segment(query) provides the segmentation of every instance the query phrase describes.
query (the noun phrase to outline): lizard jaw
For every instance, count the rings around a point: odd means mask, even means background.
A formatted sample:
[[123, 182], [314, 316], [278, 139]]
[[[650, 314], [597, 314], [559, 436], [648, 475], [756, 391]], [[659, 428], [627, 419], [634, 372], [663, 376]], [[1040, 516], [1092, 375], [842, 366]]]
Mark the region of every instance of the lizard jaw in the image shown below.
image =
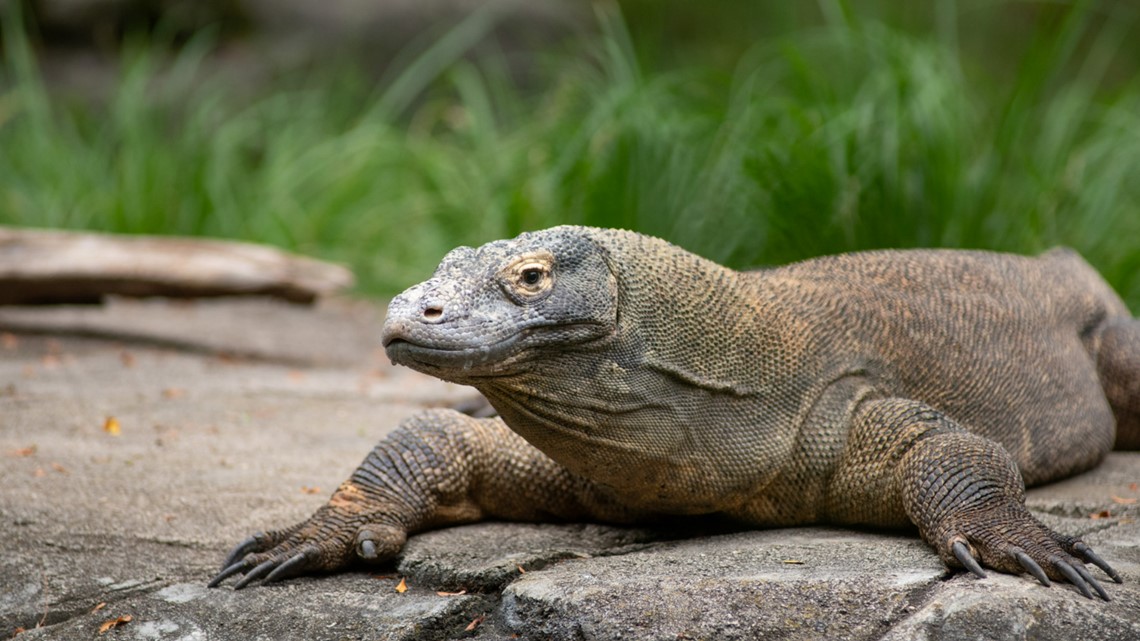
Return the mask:
[[555, 332], [562, 341], [582, 345], [595, 341], [611, 338], [614, 332], [601, 323], [535, 324], [507, 334], [493, 342], [476, 345], [467, 345], [433, 341], [415, 326], [405, 322], [390, 319], [383, 328], [381, 340], [389, 359], [396, 365], [403, 365], [448, 380], [471, 383], [468, 379], [497, 377], [527, 370], [534, 359], [541, 359], [541, 338], [536, 342], [536, 334]]
[[426, 345], [415, 342], [408, 337], [395, 332], [386, 332], [382, 341], [388, 357], [394, 364], [407, 366], [419, 370], [429, 370], [437, 376], [450, 371], [467, 371], [480, 366], [500, 361], [507, 355], [513, 353], [513, 348], [518, 342], [518, 335], [511, 335], [493, 344], [474, 347], [463, 347], [449, 348]]

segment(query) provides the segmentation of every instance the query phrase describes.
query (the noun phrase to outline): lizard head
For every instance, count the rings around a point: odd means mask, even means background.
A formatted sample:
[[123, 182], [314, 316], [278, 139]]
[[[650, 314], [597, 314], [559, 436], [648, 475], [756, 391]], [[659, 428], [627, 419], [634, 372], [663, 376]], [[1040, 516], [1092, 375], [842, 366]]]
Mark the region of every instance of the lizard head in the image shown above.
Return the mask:
[[[735, 479], [710, 476], [723, 459], [745, 456], [761, 470], [776, 470], [794, 440], [756, 440], [754, 430], [740, 428], [757, 415], [776, 416], [786, 408], [767, 401], [780, 369], [758, 365], [766, 350], [781, 350], [796, 334], [771, 330], [785, 321], [779, 311], [762, 315], [757, 311], [764, 297], [736, 273], [662, 240], [627, 231], [581, 227], [557, 227], [474, 248], [460, 248], [449, 252], [430, 279], [405, 291], [391, 302], [381, 338], [392, 361], [445, 380], [473, 386], [483, 394], [511, 429], [573, 473], [590, 478], [650, 510], [701, 511], [724, 503], [723, 489], [734, 487]], [[807, 368], [785, 359], [786, 370], [803, 371]], [[717, 411], [706, 411], [715, 395]], [[721, 310], [743, 310], [736, 314], [717, 314]]]
[[507, 375], [518, 372], [550, 350], [565, 351], [567, 347], [604, 339], [617, 331], [617, 283], [602, 248], [594, 242], [587, 228], [559, 227], [490, 243], [478, 248], [460, 247], [448, 253], [429, 280], [410, 288], [391, 301], [381, 337], [390, 360], [447, 380], [469, 383], [481, 377]]

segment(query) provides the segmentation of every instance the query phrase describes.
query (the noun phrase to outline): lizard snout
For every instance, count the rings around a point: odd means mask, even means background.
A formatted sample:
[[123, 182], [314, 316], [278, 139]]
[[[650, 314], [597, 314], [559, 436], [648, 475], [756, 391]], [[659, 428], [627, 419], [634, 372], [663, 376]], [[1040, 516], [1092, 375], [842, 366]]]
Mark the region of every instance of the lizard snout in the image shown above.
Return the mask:
[[387, 316], [386, 325], [397, 322], [409, 325], [414, 325], [418, 323], [439, 324], [447, 318], [445, 300], [447, 298], [434, 289], [427, 288], [428, 283], [422, 283], [403, 292], [390, 302]]
[[397, 342], [407, 342], [424, 346], [431, 346], [442, 339], [446, 343], [446, 336], [440, 332], [447, 332], [441, 326], [455, 318], [454, 299], [448, 300], [447, 292], [432, 286], [431, 281], [412, 287], [400, 294], [390, 302], [386, 319], [381, 332], [382, 344], [387, 348]]

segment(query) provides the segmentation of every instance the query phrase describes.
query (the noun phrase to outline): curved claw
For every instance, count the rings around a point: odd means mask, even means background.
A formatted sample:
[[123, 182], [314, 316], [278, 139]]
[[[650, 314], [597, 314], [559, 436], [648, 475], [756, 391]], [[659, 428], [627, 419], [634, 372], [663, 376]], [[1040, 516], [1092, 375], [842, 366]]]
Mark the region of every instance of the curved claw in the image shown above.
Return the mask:
[[377, 548], [375, 542], [366, 538], [359, 543], [359, 556], [364, 559], [375, 559], [377, 556]]
[[953, 544], [951, 549], [954, 555], [961, 564], [974, 574], [980, 578], [986, 578], [986, 574], [978, 563], [971, 554], [963, 541], [957, 541]]
[[231, 550], [224, 561], [221, 566], [223, 569], [231, 567], [249, 553], [257, 550], [260, 546], [260, 539], [263, 535], [259, 533], [249, 537], [241, 542]]
[[262, 563], [251, 570], [234, 585], [234, 589], [237, 590], [244, 588], [252, 582], [271, 572], [280, 562], [276, 559], [271, 559]]
[[1051, 586], [1051, 582], [1039, 564], [1037, 563], [1023, 551], [1019, 549], [1015, 551], [1014, 556], [1024, 569], [1032, 575], [1043, 585], [1047, 587]]
[[1087, 569], [1080, 564], [1078, 564], [1073, 566], [1074, 570], [1092, 587], [1103, 600], [1107, 601], [1111, 601], [1111, 597], [1088, 571]]
[[207, 584], [207, 588], [215, 588], [228, 578], [234, 575], [242, 572], [249, 568], [249, 563], [242, 561], [238, 561], [227, 566]]
[[304, 570], [310, 559], [310, 555], [308, 549], [306, 551], [295, 555], [274, 569], [266, 576], [262, 582], [263, 585], [294, 576]]
[[1073, 551], [1084, 561], [1091, 563], [1102, 570], [1112, 579], [1117, 583], [1123, 583], [1123, 578], [1106, 562], [1100, 557], [1086, 544], [1082, 542], [1077, 542], [1073, 547]]
[[1074, 584], [1083, 595], [1087, 598], [1092, 598], [1092, 594], [1089, 587], [1085, 581], [1070, 564], [1062, 560], [1054, 558], [1053, 562], [1055, 566], [1066, 578], [1070, 583]]

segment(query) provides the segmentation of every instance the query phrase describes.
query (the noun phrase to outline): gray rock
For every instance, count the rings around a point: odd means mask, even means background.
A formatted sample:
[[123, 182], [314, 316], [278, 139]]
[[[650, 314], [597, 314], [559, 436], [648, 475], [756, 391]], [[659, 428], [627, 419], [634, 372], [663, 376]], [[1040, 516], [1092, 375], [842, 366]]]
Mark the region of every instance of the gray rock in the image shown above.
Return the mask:
[[20, 639], [94, 639], [103, 623], [128, 614], [132, 619], [107, 638], [180, 640], [233, 639], [276, 641], [283, 639], [403, 639], [448, 638], [490, 607], [486, 595], [440, 596], [426, 589], [414, 588], [400, 595], [393, 588], [397, 583], [359, 575], [325, 579], [319, 587], [310, 579], [254, 591], [208, 590], [201, 581], [177, 583], [110, 602], [99, 611], [78, 613], [58, 624], [20, 634]]
[[502, 609], [504, 626], [527, 639], [735, 639], [776, 638], [799, 639], [866, 639], [879, 637], [930, 590], [945, 570], [917, 539], [814, 528], [740, 533], [668, 543], [625, 555], [564, 563], [543, 572], [529, 573], [504, 590]]
[[[1124, 640], [1140, 638], [1140, 618], [1137, 614], [1137, 594], [1134, 587], [1127, 590], [1108, 588], [1116, 597], [1112, 603], [1093, 602], [1079, 597], [1071, 588], [1056, 586], [1046, 590], [1025, 578], [994, 574], [984, 580], [957, 579], [929, 595], [925, 603], [909, 617], [896, 625], [883, 637], [883, 641], [968, 641], [998, 639], [1032, 639], [1044, 641], [1101, 640]], [[1135, 576], [1135, 564], [1129, 575]]]
[[415, 577], [418, 584], [434, 585], [453, 590], [496, 591], [523, 575], [567, 559], [581, 559], [625, 553], [647, 547], [647, 542], [666, 535], [651, 530], [611, 527], [593, 524], [568, 525], [487, 523], [423, 533], [410, 539], [401, 556], [398, 566], [399, 573]]

